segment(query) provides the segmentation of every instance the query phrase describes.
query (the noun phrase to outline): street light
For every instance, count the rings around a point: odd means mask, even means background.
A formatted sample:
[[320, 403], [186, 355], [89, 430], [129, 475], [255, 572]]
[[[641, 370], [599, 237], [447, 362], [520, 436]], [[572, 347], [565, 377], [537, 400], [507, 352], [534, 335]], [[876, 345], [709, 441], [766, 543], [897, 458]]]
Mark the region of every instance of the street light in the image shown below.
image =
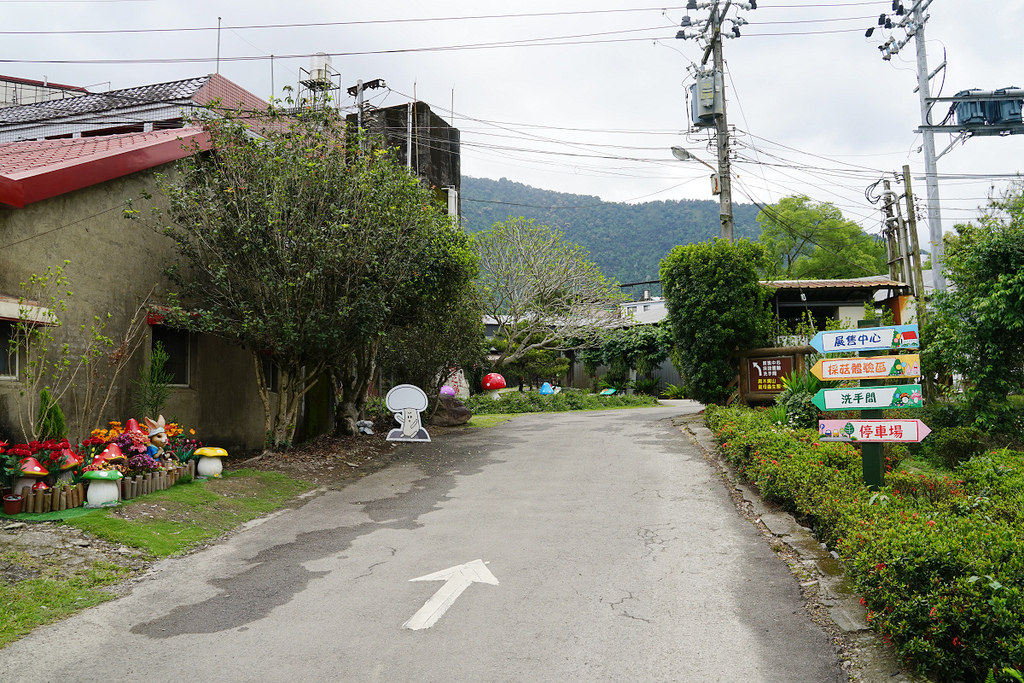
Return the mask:
[[722, 226], [721, 238], [732, 241], [733, 223], [731, 201], [731, 196], [727, 196], [722, 190], [722, 186], [718, 171], [714, 166], [694, 155], [684, 148], [677, 146], [672, 146], [670, 150], [676, 159], [682, 161], [695, 160], [713, 171], [711, 178], [712, 194], [719, 195], [720, 203], [720, 218]]
[[681, 161], [687, 161], [694, 160], [704, 165], [713, 171], [717, 173], [717, 169], [712, 166], [708, 163], [692, 154], [687, 150], [678, 146], [671, 147], [672, 156]]

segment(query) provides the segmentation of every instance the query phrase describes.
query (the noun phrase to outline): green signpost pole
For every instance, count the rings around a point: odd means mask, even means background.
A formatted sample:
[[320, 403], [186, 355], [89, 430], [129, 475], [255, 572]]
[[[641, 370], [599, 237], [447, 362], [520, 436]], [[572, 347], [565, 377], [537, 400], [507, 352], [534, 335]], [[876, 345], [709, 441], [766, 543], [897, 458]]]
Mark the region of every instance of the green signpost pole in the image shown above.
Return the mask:
[[[861, 443], [862, 453], [862, 469], [864, 482], [873, 490], [877, 490], [884, 486], [884, 472], [885, 472], [883, 451], [884, 443]], [[860, 415], [865, 419], [883, 419], [883, 410], [863, 410]], [[857, 328], [879, 327], [879, 320], [860, 320]], [[884, 380], [860, 380], [860, 387], [884, 385]], [[863, 352], [866, 357], [886, 355], [884, 351]]]

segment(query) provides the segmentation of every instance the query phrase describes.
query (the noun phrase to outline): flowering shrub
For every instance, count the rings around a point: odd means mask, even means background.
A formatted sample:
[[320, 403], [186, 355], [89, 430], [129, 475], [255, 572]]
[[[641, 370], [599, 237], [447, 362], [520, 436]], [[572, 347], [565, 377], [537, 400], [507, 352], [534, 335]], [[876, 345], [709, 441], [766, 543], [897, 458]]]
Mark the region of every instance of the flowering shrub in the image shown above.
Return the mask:
[[888, 475], [888, 486], [874, 494], [861, 483], [859, 452], [848, 444], [818, 441], [812, 432], [773, 428], [764, 412], [708, 407], [705, 419], [720, 441], [723, 454], [770, 497], [813, 524], [819, 536], [838, 551], [848, 573], [864, 597], [871, 625], [885, 635], [908, 662], [942, 681], [981, 680], [991, 669], [1024, 668], [1024, 538], [1019, 530], [1024, 522], [1024, 454], [1003, 450], [974, 457], [957, 470], [958, 478], [943, 478], [897, 472]]

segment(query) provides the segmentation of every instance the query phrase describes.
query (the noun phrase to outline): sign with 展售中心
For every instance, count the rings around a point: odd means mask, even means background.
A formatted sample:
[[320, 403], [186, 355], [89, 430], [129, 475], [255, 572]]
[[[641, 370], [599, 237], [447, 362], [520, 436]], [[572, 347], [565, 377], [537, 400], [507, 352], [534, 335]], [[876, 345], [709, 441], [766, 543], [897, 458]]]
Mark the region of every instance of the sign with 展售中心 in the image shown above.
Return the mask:
[[856, 420], [819, 420], [819, 441], [872, 442], [903, 442], [914, 443], [919, 442], [930, 433], [931, 429], [920, 420], [860, 419]]
[[896, 326], [850, 330], [828, 331], [819, 332], [810, 340], [810, 345], [820, 352], [827, 353], [915, 349], [919, 347], [918, 325], [901, 325]]
[[821, 380], [851, 380], [874, 379], [911, 378], [921, 377], [920, 355], [915, 354], [904, 354], [896, 356], [881, 356], [866, 358], [840, 358], [819, 360], [810, 371]]
[[907, 385], [839, 388], [819, 390], [812, 400], [819, 409], [825, 411], [902, 408], [922, 408], [922, 387], [918, 384]]

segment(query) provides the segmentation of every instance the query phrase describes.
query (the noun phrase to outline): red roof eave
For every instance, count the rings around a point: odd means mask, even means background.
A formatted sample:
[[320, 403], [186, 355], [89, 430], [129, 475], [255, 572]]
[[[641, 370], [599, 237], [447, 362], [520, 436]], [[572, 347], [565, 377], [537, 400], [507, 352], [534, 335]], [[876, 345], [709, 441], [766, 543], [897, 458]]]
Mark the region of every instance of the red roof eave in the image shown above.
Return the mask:
[[0, 176], [0, 203], [22, 209], [29, 204], [155, 167], [186, 157], [197, 151], [208, 151], [211, 147], [211, 138], [207, 131], [197, 129], [189, 132], [183, 131], [175, 137], [142, 144], [109, 153], [82, 157], [8, 176]]

